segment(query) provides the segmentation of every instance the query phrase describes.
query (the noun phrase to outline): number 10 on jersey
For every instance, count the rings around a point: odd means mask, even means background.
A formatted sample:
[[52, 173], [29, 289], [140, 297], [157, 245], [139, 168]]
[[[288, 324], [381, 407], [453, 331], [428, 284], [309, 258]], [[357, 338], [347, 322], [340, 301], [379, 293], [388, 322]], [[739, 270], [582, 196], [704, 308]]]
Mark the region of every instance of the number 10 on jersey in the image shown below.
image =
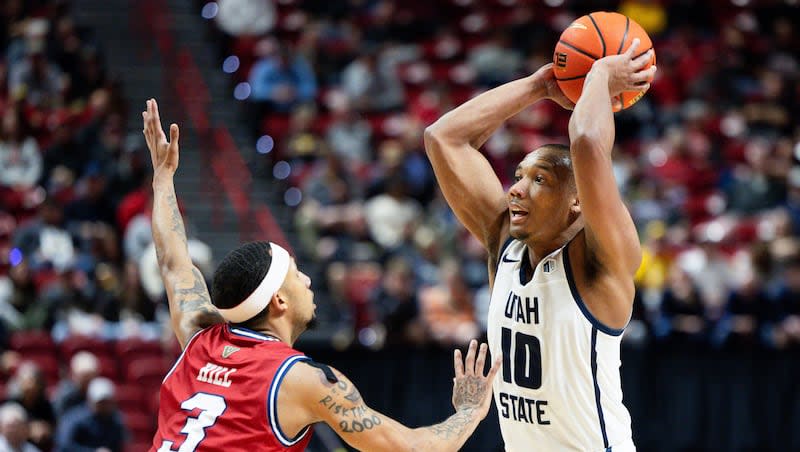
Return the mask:
[[[542, 374], [541, 361], [541, 344], [537, 337], [519, 332], [512, 336], [512, 331], [504, 326], [501, 330], [501, 346], [503, 357], [502, 377], [504, 382], [511, 383], [524, 388], [537, 389], [541, 387]], [[511, 354], [512, 347], [514, 351], [514, 362], [512, 367]]]

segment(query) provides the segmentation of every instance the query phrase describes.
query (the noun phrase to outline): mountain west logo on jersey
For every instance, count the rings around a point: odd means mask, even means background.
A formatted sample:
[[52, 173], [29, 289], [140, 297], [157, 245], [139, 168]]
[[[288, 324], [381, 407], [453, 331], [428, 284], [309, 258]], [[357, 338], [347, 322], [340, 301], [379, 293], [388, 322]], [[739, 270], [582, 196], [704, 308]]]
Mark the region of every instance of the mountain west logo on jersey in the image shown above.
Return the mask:
[[227, 358], [231, 356], [234, 353], [240, 350], [240, 348], [232, 346], [226, 345], [223, 349], [222, 354], [222, 358]]
[[552, 260], [548, 260], [543, 264], [542, 268], [544, 272], [544, 273], [548, 273], [552, 272], [555, 268], [555, 262]]

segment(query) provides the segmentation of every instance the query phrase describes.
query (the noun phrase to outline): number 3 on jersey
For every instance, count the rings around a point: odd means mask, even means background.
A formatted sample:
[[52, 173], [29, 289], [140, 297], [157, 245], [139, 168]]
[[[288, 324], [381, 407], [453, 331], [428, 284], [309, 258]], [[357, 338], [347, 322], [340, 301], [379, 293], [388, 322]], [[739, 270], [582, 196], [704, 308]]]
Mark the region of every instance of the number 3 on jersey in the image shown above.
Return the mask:
[[223, 414], [227, 407], [225, 400], [222, 396], [198, 392], [181, 404], [182, 409], [190, 412], [196, 409], [201, 410], [197, 417], [188, 417], [181, 431], [187, 437], [180, 448], [176, 450], [172, 449], [173, 441], [164, 441], [157, 452], [194, 452], [200, 443], [205, 439], [206, 433], [206, 429], [212, 426], [216, 423], [217, 418]]
[[[513, 375], [513, 383], [521, 387], [531, 389], [540, 389], [542, 377], [541, 358], [541, 344], [537, 337], [517, 332], [512, 343], [512, 331], [508, 328], [502, 327], [501, 347], [503, 356], [502, 378], [507, 383], [512, 383]], [[511, 360], [511, 351], [513, 344], [514, 350], [514, 364], [512, 369]]]

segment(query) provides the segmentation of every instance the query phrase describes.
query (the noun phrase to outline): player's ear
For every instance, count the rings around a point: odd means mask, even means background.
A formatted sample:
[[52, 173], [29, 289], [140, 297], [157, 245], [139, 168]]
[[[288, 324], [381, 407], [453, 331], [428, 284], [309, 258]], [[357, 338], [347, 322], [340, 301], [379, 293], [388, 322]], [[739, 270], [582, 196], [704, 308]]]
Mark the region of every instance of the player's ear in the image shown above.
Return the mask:
[[288, 307], [288, 303], [287, 305], [286, 300], [281, 294], [278, 290], [273, 296], [270, 302], [270, 306], [278, 312], [285, 312]]
[[581, 212], [581, 205], [576, 192], [571, 199], [570, 208], [570, 213], [574, 215], [579, 215]]

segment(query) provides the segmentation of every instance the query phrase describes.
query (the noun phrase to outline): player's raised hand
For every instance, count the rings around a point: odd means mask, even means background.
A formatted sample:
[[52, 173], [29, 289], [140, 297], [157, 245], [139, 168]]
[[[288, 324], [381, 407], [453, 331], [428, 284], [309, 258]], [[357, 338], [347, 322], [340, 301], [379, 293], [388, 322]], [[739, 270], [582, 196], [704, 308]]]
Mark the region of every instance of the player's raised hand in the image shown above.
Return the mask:
[[599, 59], [594, 63], [593, 68], [598, 66], [607, 70], [609, 79], [609, 92], [612, 97], [627, 91], [647, 91], [656, 71], [656, 65], [645, 68], [654, 55], [652, 49], [640, 54], [639, 50], [640, 40], [636, 37], [627, 50], [623, 54], [609, 56]]
[[574, 110], [575, 104], [566, 97], [558, 85], [553, 69], [553, 63], [548, 63], [537, 70], [534, 76], [539, 78], [544, 85], [546, 92], [546, 98], [551, 100], [568, 110]]
[[150, 99], [146, 101], [146, 111], [142, 112], [143, 120], [143, 131], [150, 153], [155, 176], [164, 173], [171, 175], [177, 170], [179, 159], [179, 129], [176, 123], [171, 124], [170, 129], [170, 140], [168, 143], [162, 127], [159, 115], [158, 106], [155, 99]]
[[452, 401], [456, 411], [467, 410], [477, 410], [481, 419], [485, 417], [491, 404], [492, 386], [493, 381], [501, 365], [501, 357], [497, 356], [487, 375], [483, 375], [483, 371], [488, 348], [485, 343], [481, 344], [478, 352], [477, 341], [471, 340], [465, 361], [462, 361], [462, 355], [460, 350], [456, 349], [454, 353], [454, 362], [455, 374]]

